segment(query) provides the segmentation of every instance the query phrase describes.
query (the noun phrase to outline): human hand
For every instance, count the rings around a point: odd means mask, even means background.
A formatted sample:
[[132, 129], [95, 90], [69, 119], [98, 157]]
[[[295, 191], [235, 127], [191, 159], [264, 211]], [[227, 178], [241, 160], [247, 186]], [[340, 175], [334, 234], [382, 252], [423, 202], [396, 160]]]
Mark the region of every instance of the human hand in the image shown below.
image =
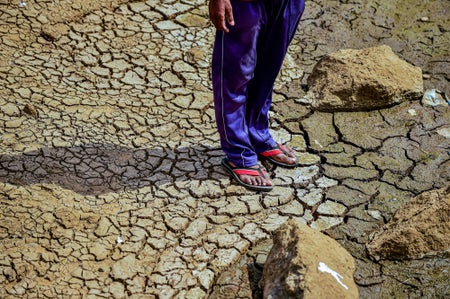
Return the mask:
[[234, 21], [232, 8], [230, 0], [210, 0], [209, 5], [209, 13], [210, 19], [214, 25], [217, 29], [222, 31], [229, 32], [227, 25], [227, 22], [230, 26], [234, 26]]

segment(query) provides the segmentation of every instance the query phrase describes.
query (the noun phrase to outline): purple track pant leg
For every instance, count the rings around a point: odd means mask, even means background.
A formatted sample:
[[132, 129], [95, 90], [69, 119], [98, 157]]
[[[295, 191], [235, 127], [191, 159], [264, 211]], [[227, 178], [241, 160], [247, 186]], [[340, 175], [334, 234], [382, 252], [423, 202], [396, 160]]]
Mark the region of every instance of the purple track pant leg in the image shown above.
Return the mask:
[[217, 31], [213, 52], [212, 65], [212, 79], [216, 120], [222, 148], [230, 161], [240, 167], [248, 167], [258, 164], [257, 156], [250, 140], [246, 117], [247, 101], [247, 86], [253, 76], [256, 65], [256, 54], [258, 37], [263, 21], [262, 1], [232, 1], [235, 25], [229, 27], [230, 32]]
[[249, 167], [257, 164], [257, 153], [264, 151], [272, 147], [275, 143], [269, 132], [268, 113], [271, 103], [273, 85], [280, 69], [289, 44], [293, 36], [304, 7], [304, 0], [268, 0], [244, 1], [232, 0], [235, 26], [230, 27], [230, 33], [217, 32], [213, 51], [212, 74], [216, 120], [223, 150], [231, 162], [239, 166]]
[[274, 83], [279, 73], [289, 45], [293, 37], [298, 26], [299, 21], [304, 10], [304, 0], [272, 0], [271, 5], [266, 4], [268, 20], [265, 30], [260, 36], [257, 51], [258, 52], [257, 65], [255, 69], [254, 76], [248, 87], [248, 102], [247, 119], [249, 127], [250, 140], [257, 153], [272, 149], [276, 144], [269, 131], [269, 121], [268, 114], [272, 101], [272, 92]]

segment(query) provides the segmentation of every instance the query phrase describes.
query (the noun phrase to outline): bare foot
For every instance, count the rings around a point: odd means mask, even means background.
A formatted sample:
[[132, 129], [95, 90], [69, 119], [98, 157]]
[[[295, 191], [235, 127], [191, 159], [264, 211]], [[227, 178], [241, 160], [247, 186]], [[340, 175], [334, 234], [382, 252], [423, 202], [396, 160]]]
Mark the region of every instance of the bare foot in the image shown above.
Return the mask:
[[[264, 177], [259, 176], [243, 175], [239, 175], [240, 180], [245, 183], [250, 185], [257, 186], [272, 186], [272, 184], [268, 175], [265, 169], [263, 167], [263, 171]], [[253, 165], [255, 166], [247, 167], [253, 169], [257, 169], [261, 166], [257, 165]], [[237, 167], [234, 163], [230, 162], [228, 162], [233, 168]]]
[[273, 159], [279, 162], [284, 163], [290, 165], [296, 165], [297, 163], [297, 158], [293, 149], [287, 146], [280, 144], [279, 145], [280, 148], [283, 152], [277, 155], [272, 156]]

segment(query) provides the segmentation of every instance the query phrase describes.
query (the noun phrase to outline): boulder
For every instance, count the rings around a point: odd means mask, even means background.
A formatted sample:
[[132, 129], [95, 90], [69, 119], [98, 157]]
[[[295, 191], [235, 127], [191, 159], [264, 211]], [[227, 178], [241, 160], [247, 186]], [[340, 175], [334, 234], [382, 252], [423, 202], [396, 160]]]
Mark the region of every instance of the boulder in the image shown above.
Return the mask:
[[325, 56], [317, 63], [308, 79], [309, 90], [305, 98], [311, 104], [314, 109], [322, 111], [365, 111], [389, 107], [408, 99], [420, 98], [423, 93], [423, 82], [421, 69], [413, 66], [398, 57], [389, 46], [379, 46], [360, 50], [346, 49]]
[[372, 233], [366, 247], [368, 253], [374, 260], [385, 259], [412, 259], [447, 251], [450, 249], [450, 185], [444, 188], [423, 193], [414, 198], [405, 205], [398, 209], [389, 222], [380, 229]]
[[268, 299], [311, 298], [358, 298], [358, 291], [353, 279], [355, 265], [352, 256], [336, 241], [320, 232], [294, 220], [288, 220], [274, 233], [273, 246], [268, 256], [265, 264], [261, 281], [263, 288], [263, 297]]

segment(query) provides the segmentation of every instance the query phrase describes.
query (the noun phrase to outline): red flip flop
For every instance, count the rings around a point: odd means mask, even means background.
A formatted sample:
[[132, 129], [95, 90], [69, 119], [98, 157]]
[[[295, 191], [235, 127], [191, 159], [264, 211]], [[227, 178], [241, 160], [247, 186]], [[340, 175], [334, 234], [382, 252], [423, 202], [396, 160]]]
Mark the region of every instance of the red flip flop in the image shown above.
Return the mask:
[[281, 162], [273, 158], [275, 156], [281, 154], [285, 154], [283, 155], [289, 156], [289, 151], [287, 147], [281, 144], [277, 144], [274, 148], [270, 149], [270, 150], [259, 153], [259, 156], [261, 160], [265, 160], [275, 165], [286, 168], [294, 168], [298, 166], [298, 162], [291, 164]]
[[266, 172], [264, 168], [260, 166], [257, 168], [234, 167], [230, 164], [227, 158], [224, 158], [221, 164], [224, 169], [236, 180], [238, 184], [244, 187], [249, 190], [256, 191], [260, 191], [267, 192], [273, 190], [273, 185], [267, 186], [254, 185], [248, 184], [242, 181], [239, 177], [239, 175], [247, 175], [260, 177], [265, 178]]

